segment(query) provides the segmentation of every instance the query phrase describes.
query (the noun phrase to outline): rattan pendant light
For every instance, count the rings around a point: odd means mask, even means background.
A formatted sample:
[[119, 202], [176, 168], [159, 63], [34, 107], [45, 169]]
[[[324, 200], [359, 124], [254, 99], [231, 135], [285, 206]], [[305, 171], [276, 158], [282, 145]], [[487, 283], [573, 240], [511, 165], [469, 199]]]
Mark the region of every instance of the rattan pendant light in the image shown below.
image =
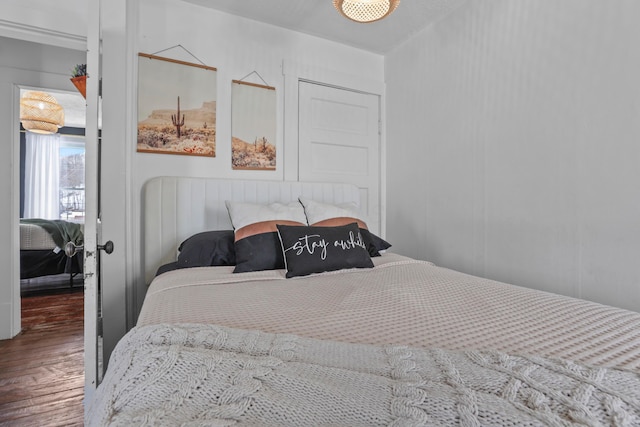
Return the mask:
[[64, 109], [59, 105], [54, 97], [44, 92], [32, 91], [24, 92], [24, 94], [20, 100], [20, 119], [24, 128], [29, 131], [42, 134], [49, 134], [56, 133], [60, 127], [64, 126]]
[[396, 9], [400, 2], [400, 0], [333, 0], [335, 8], [344, 16], [356, 22], [365, 23], [373, 22], [384, 18], [391, 14]]

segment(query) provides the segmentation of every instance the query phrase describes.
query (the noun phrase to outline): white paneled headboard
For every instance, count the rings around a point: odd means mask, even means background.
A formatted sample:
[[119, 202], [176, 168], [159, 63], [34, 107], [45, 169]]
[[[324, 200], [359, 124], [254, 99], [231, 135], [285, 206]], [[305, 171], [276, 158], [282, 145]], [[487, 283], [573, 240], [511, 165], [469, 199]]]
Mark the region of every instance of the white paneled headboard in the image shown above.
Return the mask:
[[182, 241], [196, 233], [209, 230], [230, 230], [232, 226], [225, 204], [225, 200], [260, 203], [291, 202], [302, 196], [324, 203], [336, 203], [355, 202], [360, 207], [359, 189], [351, 184], [325, 183], [312, 183], [285, 181], [241, 180], [183, 177], [157, 177], [149, 180], [145, 185], [143, 191], [143, 233], [144, 249], [142, 258], [145, 269], [145, 280], [147, 284], [152, 280], [159, 266], [176, 260], [177, 248]]

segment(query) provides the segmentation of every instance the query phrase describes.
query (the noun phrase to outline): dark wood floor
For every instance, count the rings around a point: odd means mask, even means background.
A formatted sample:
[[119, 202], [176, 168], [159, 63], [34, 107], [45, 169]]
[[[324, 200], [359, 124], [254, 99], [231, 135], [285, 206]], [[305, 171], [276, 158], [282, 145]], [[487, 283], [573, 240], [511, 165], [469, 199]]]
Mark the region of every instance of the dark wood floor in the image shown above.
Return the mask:
[[22, 332], [13, 339], [0, 341], [0, 426], [83, 426], [84, 365], [83, 338], [83, 312], [84, 306], [82, 288], [46, 294], [22, 296]]

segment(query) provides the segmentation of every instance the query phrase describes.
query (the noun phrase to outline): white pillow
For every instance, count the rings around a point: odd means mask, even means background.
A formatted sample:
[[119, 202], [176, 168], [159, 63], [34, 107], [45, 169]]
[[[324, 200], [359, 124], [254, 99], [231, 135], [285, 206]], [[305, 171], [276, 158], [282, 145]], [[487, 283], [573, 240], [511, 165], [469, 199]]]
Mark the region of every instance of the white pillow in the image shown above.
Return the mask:
[[351, 222], [357, 222], [360, 228], [367, 228], [366, 221], [358, 212], [358, 205], [354, 202], [350, 202], [339, 204], [330, 204], [318, 202], [304, 197], [299, 197], [300, 202], [304, 208], [304, 212], [306, 215], [307, 223], [311, 226], [331, 226], [344, 225]]
[[277, 203], [265, 204], [238, 202], [226, 200], [225, 202], [234, 229], [237, 230], [254, 223], [274, 220], [298, 222], [303, 224], [307, 223], [304, 209], [300, 203], [296, 202], [292, 202], [288, 204]]
[[357, 204], [353, 202], [338, 204], [330, 204], [318, 202], [303, 197], [299, 197], [299, 201], [303, 205], [307, 220], [309, 226], [330, 227], [337, 227], [346, 225], [352, 223], [357, 223], [367, 245], [367, 249], [370, 256], [374, 257], [379, 255], [392, 245], [369, 231], [365, 219], [358, 213]]

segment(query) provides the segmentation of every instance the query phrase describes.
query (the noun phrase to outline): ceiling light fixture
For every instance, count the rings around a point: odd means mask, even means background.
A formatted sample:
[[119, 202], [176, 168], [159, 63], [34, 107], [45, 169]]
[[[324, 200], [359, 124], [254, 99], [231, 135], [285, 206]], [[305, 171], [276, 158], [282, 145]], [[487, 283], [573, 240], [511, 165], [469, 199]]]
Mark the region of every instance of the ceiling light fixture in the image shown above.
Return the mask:
[[52, 134], [57, 132], [60, 127], [64, 126], [64, 110], [57, 102], [55, 98], [47, 93], [35, 91], [29, 91], [24, 93], [20, 101], [20, 119], [24, 128], [29, 131], [42, 134]]
[[399, 4], [401, 0], [333, 0], [333, 3], [336, 9], [344, 16], [354, 21], [361, 23], [367, 23], [376, 21], [385, 18], [393, 12]]

